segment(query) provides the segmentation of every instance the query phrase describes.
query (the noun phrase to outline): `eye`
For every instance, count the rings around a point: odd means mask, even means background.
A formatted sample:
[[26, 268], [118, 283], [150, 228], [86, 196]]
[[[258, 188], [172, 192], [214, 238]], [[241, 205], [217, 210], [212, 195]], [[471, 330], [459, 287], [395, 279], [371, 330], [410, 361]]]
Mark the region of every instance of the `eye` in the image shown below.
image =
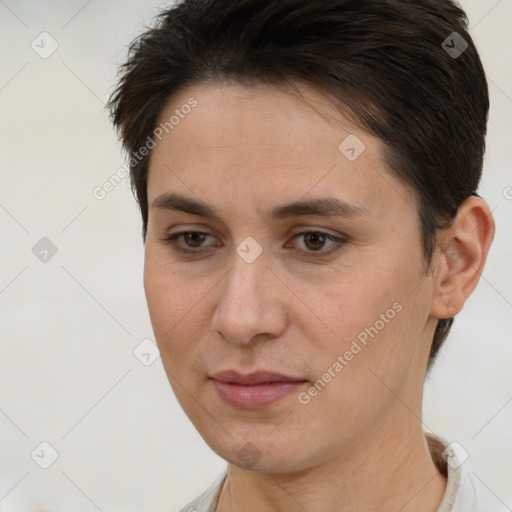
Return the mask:
[[[293, 240], [302, 238], [305, 249], [301, 248], [300, 251], [307, 253], [319, 253], [323, 255], [331, 254], [340, 248], [348, 240], [320, 231], [311, 230], [294, 233]], [[206, 251], [208, 247], [212, 247], [219, 244], [204, 245], [205, 241], [213, 237], [209, 234], [205, 232], [193, 231], [183, 231], [169, 235], [161, 240], [162, 243], [172, 246], [173, 250], [183, 253], [190, 254], [198, 254]], [[328, 250], [322, 250], [329, 241], [330, 245]], [[179, 244], [179, 239], [182, 239], [183, 244]]]
[[[171, 245], [174, 250], [185, 253], [197, 253], [205, 250], [204, 249], [202, 244], [207, 238], [212, 236], [207, 233], [195, 231], [182, 231], [170, 235], [162, 239], [161, 242], [167, 245]], [[181, 237], [185, 245], [185, 246], [180, 245], [178, 241]], [[194, 250], [199, 249], [201, 250]]]
[[[302, 250], [308, 253], [320, 252], [324, 255], [329, 254], [339, 249], [347, 240], [321, 231], [309, 230], [295, 233], [293, 239], [302, 239], [303, 245], [307, 248]], [[322, 250], [325, 246], [327, 242], [331, 243], [329, 250]]]

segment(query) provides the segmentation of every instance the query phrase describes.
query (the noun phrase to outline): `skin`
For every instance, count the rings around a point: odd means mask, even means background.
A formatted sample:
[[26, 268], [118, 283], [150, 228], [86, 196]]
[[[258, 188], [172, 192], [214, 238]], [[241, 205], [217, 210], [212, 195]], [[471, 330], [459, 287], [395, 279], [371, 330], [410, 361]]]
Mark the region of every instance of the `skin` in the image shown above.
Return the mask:
[[[171, 98], [158, 120], [164, 122], [193, 96], [198, 105], [152, 149], [148, 182], [149, 219], [145, 251], [144, 284], [152, 324], [167, 376], [180, 404], [208, 445], [230, 465], [219, 503], [219, 512], [328, 511], [436, 511], [447, 483], [436, 468], [429, 453], [421, 423], [422, 392], [429, 350], [437, 320], [457, 314], [477, 284], [495, 229], [486, 201], [472, 196], [461, 207], [452, 228], [443, 232], [433, 260], [433, 272], [425, 273], [416, 200], [411, 190], [391, 173], [382, 159], [383, 143], [343, 118], [325, 96], [303, 84], [299, 86], [303, 99], [283, 87], [224, 83], [190, 86]], [[297, 392], [264, 409], [240, 410], [222, 401], [209, 377], [220, 370], [233, 369], [245, 373], [263, 369], [308, 380], [301, 391], [306, 391], [346, 352], [357, 335], [374, 324], [396, 302], [403, 307], [308, 404], [299, 403]], [[368, 214], [346, 218], [304, 215], [270, 221], [266, 213], [279, 204], [328, 196], [364, 207]], [[216, 208], [221, 219], [151, 206], [157, 197], [172, 191]], [[349, 161], [337, 147], [350, 134], [355, 134], [367, 148], [355, 161]], [[235, 250], [250, 235], [264, 250], [254, 262], [248, 264]], [[163, 241], [167, 235], [187, 231], [209, 233], [204, 239], [181, 236], [174, 245], [200, 253], [182, 254]], [[311, 229], [346, 239], [340, 246], [295, 233]], [[241, 463], [240, 452], [250, 442], [255, 455], [250, 468]]]

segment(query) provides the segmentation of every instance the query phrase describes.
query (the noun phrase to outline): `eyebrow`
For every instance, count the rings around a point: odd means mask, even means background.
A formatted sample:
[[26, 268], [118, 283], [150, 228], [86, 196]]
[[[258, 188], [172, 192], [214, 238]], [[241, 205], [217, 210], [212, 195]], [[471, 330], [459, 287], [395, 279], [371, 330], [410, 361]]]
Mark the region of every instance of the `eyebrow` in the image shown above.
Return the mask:
[[[308, 215], [312, 216], [349, 218], [356, 217], [370, 217], [370, 212], [365, 207], [359, 204], [351, 204], [334, 197], [323, 197], [307, 200], [300, 200], [295, 202], [277, 206], [270, 211], [267, 216], [271, 220], [281, 220], [296, 216], [304, 216]], [[175, 193], [164, 193], [156, 198], [151, 204], [151, 209], [163, 209], [180, 211], [217, 220], [222, 222], [223, 220], [220, 214], [212, 207], [203, 202]]]

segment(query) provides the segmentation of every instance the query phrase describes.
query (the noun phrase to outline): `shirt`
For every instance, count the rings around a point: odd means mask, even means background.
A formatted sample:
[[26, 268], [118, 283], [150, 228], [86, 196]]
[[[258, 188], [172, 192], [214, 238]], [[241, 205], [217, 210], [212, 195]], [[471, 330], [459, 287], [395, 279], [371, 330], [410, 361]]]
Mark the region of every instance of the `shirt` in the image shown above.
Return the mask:
[[[432, 457], [437, 466], [447, 479], [446, 491], [436, 512], [490, 512], [479, 507], [476, 488], [471, 476], [464, 467], [462, 458], [452, 446], [445, 440], [428, 432], [426, 436]], [[205, 491], [176, 512], [216, 512], [222, 488], [227, 474], [227, 470], [220, 474], [215, 480]]]

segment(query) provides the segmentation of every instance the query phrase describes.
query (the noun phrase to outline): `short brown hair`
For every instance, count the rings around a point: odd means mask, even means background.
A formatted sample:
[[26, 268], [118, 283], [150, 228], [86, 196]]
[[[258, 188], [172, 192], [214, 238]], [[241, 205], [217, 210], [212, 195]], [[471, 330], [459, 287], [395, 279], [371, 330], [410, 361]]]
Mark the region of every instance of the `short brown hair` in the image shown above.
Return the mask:
[[[352, 120], [385, 143], [387, 163], [394, 173], [412, 188], [418, 199], [423, 251], [428, 273], [439, 230], [449, 226], [462, 202], [477, 191], [482, 169], [489, 102], [486, 78], [478, 53], [467, 31], [467, 16], [453, 0], [181, 0], [160, 14], [155, 25], [132, 42], [127, 60], [121, 68], [120, 81], [109, 102], [112, 119], [129, 154], [136, 152], [152, 134], [163, 107], [174, 94], [188, 85], [215, 81], [234, 80], [242, 84], [261, 83], [278, 84], [298, 80], [321, 88], [338, 100]], [[146, 237], [148, 213], [147, 188], [149, 155], [139, 159], [130, 158], [131, 184], [141, 209], [144, 241]], [[451, 327], [453, 318], [438, 320], [429, 358], [429, 369]]]

